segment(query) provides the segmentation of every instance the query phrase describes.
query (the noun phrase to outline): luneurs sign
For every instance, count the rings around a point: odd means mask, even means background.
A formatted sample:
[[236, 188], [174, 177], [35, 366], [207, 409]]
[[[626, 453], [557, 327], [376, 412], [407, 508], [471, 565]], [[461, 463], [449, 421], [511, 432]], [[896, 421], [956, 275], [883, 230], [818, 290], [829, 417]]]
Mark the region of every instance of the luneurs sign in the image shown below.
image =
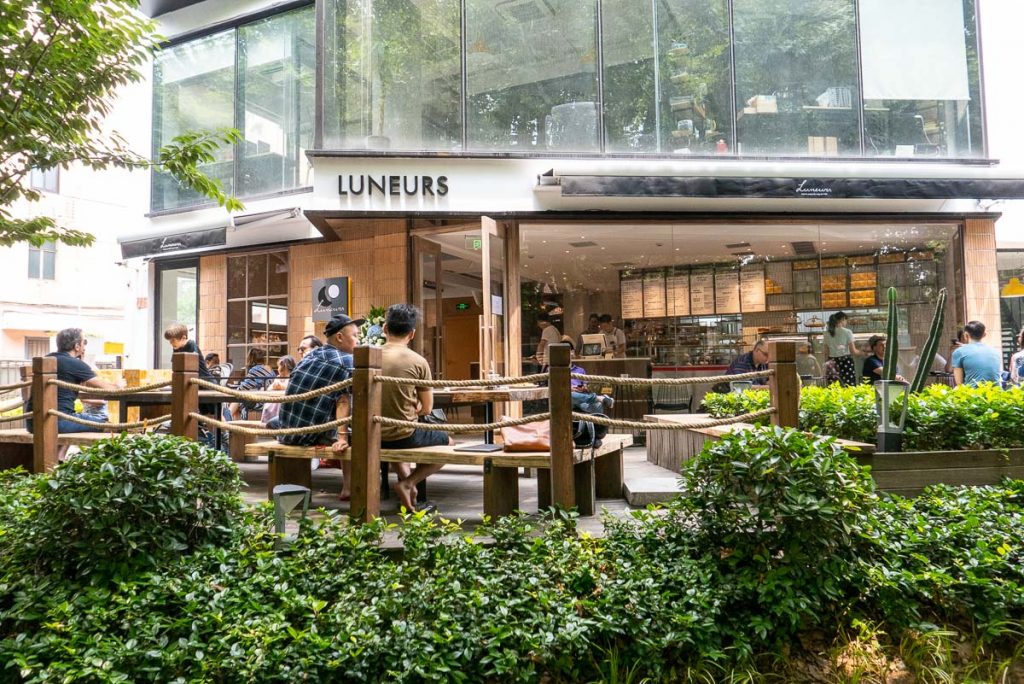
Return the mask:
[[375, 194], [395, 196], [403, 195], [408, 196], [444, 196], [448, 194], [448, 176], [410, 175], [339, 174], [338, 179], [338, 191], [341, 196], [356, 195], [364, 195], [371, 196]]

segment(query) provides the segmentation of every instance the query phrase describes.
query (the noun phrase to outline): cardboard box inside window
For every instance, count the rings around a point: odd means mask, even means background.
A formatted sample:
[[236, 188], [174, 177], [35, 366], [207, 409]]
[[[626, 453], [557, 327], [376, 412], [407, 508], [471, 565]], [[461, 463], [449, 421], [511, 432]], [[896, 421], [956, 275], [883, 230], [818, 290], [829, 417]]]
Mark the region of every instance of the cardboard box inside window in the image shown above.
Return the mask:
[[837, 137], [831, 136], [808, 136], [808, 154], [812, 156], [825, 157], [829, 157], [838, 156], [838, 141]]

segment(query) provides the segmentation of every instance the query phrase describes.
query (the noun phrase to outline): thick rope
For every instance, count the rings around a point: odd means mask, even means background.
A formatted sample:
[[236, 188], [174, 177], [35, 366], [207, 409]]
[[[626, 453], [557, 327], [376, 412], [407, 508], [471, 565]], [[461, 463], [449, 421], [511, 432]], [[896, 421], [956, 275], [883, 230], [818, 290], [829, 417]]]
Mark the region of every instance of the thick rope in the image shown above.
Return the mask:
[[624, 386], [670, 386], [693, 385], [757, 379], [767, 377], [774, 374], [774, 370], [766, 370], [741, 374], [718, 376], [703, 376], [684, 378], [640, 378], [592, 375], [586, 374], [571, 374], [571, 379], [596, 382], [602, 384]]
[[534, 383], [549, 379], [549, 373], [540, 373], [531, 375], [514, 377], [505, 377], [471, 380], [428, 380], [382, 376], [376, 376], [374, 381], [386, 384], [426, 387], [488, 387]]
[[0, 393], [4, 393], [4, 392], [22, 389], [28, 387], [32, 386], [32, 381], [28, 380], [20, 383], [0, 386]]
[[132, 422], [122, 423], [98, 422], [82, 419], [75, 416], [51, 409], [47, 412], [48, 414], [70, 422], [88, 426], [96, 427], [98, 432], [109, 432], [141, 428], [145, 429], [156, 426], [171, 419], [171, 414], [168, 414], [154, 418]]
[[520, 418], [503, 420], [498, 422], [479, 424], [421, 423], [376, 416], [372, 420], [385, 426], [411, 428], [417, 430], [428, 430], [459, 434], [490, 432], [506, 427], [513, 427], [530, 423], [546, 421], [550, 419], [551, 413], [542, 413]]
[[257, 403], [291, 403], [310, 399], [342, 390], [352, 385], [352, 378], [334, 384], [299, 394], [287, 395], [263, 392], [252, 392], [230, 388], [196, 378], [192, 378], [189, 382], [202, 388], [211, 390], [246, 401]]
[[137, 387], [125, 388], [114, 390], [103, 390], [96, 388], [62, 381], [54, 379], [47, 380], [47, 385], [54, 385], [60, 388], [72, 390], [78, 392], [84, 392], [98, 397], [113, 398], [149, 391], [160, 389], [171, 385], [170, 381], [149, 384]]
[[0, 417], [0, 423], [6, 423], [15, 422], [20, 420], [24, 420], [28, 418], [31, 418], [31, 414], [20, 414], [12, 416]]
[[189, 416], [203, 424], [227, 431], [227, 432], [258, 436], [301, 435], [325, 432], [337, 427], [346, 426], [352, 422], [350, 417], [336, 420], [321, 424], [297, 428], [280, 428], [276, 429], [239, 426], [234, 423], [221, 421], [191, 411]]
[[673, 431], [701, 429], [724, 426], [743, 422], [747, 422], [776, 413], [774, 407], [758, 411], [721, 419], [715, 419], [694, 423], [664, 423], [618, 420], [608, 418], [601, 415], [572, 412], [573, 419], [602, 425], [612, 428], [632, 430], [664, 430]]

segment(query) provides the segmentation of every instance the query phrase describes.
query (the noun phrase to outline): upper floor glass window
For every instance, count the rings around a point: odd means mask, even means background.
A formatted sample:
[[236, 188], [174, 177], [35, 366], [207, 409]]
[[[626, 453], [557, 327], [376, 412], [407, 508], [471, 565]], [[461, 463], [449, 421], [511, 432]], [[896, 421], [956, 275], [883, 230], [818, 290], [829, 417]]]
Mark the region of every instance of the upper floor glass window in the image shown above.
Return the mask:
[[54, 241], [47, 241], [39, 246], [30, 245], [28, 249], [28, 277], [32, 279], [55, 280], [55, 267], [56, 245]]
[[[312, 185], [305, 152], [313, 143], [315, 67], [314, 12], [309, 6], [167, 48], [158, 53], [154, 69], [154, 152], [185, 131], [235, 127], [243, 133], [243, 142], [217, 150], [217, 159], [202, 170], [221, 181], [226, 191], [243, 198]], [[208, 203], [207, 199], [181, 186], [167, 174], [154, 173], [151, 204], [154, 211], [187, 207]]]
[[845, 157], [977, 157], [984, 154], [980, 95], [975, 0], [491, 0], [327, 0], [324, 56], [324, 147], [339, 149], [601, 153], [617, 154]]
[[55, 193], [59, 192], [59, 167], [54, 167], [49, 169], [32, 169], [30, 173], [30, 186], [33, 190], [37, 190]]

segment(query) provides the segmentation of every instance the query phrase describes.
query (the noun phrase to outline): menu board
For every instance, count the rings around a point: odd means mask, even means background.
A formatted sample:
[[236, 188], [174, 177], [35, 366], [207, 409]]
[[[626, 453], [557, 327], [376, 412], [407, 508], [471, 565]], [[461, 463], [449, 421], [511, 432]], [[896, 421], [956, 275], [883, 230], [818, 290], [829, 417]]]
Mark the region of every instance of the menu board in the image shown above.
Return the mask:
[[665, 277], [663, 271], [654, 271], [644, 273], [643, 286], [643, 308], [645, 317], [663, 317], [667, 316], [666, 298]]
[[676, 273], [669, 275], [666, 279], [666, 294], [668, 315], [673, 316], [686, 316], [690, 314], [690, 290], [689, 275], [686, 273]]
[[740, 298], [739, 273], [733, 269], [726, 271], [716, 271], [714, 275], [715, 295], [715, 313], [720, 314], [727, 314], [740, 313]]
[[621, 279], [620, 286], [621, 314], [623, 319], [638, 319], [644, 317], [644, 281], [639, 278]]
[[756, 268], [744, 268], [740, 273], [740, 289], [741, 305], [743, 313], [766, 311], [765, 272], [763, 267]]
[[690, 315], [707, 315], [715, 313], [715, 297], [714, 290], [715, 284], [713, 272], [709, 270], [695, 271], [690, 274]]

